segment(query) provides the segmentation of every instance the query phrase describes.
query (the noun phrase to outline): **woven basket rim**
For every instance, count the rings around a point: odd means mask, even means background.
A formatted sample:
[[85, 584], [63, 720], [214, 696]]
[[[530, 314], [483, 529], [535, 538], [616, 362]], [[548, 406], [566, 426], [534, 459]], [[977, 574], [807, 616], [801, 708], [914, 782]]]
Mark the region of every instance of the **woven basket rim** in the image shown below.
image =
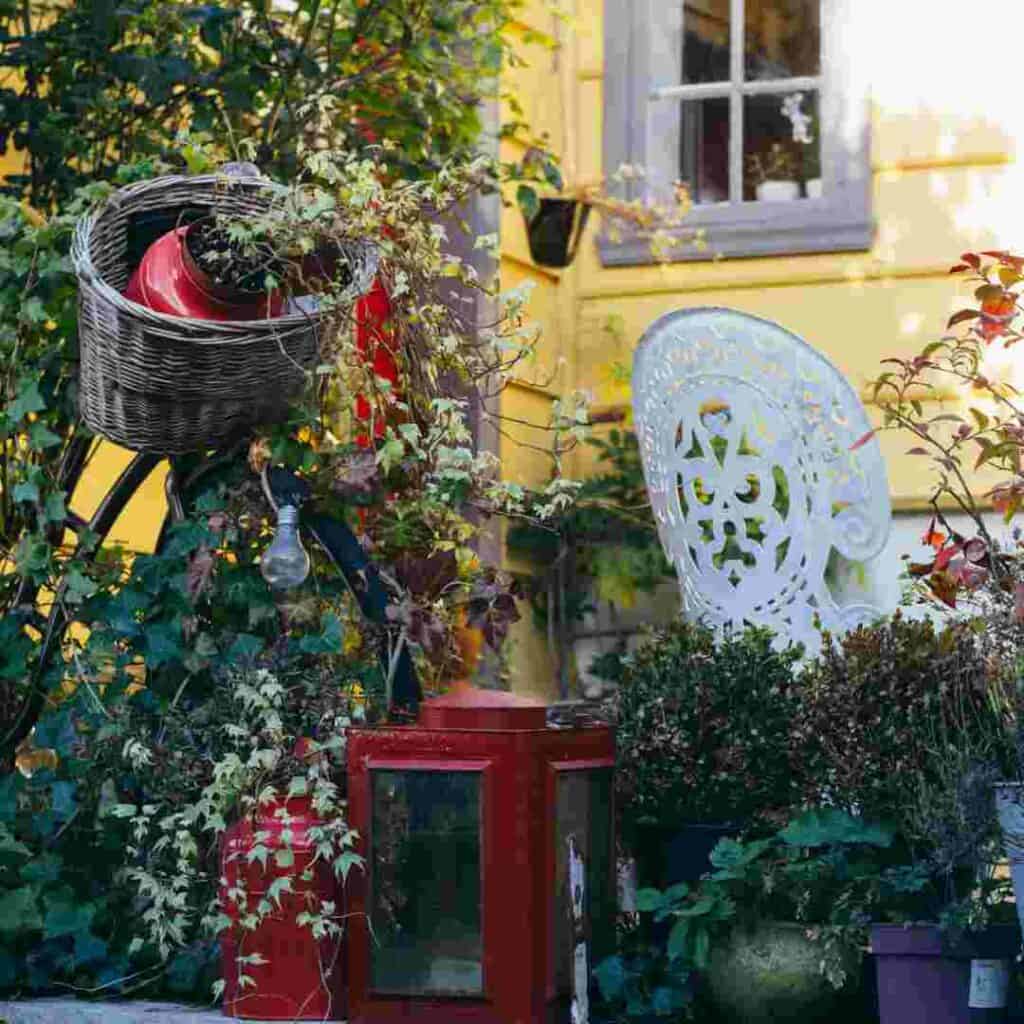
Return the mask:
[[[211, 320], [165, 314], [128, 299], [101, 276], [92, 260], [90, 245], [93, 230], [107, 211], [126, 202], [138, 193], [180, 186], [197, 187], [197, 191], [214, 187], [236, 187], [285, 194], [287, 187], [266, 177], [230, 175], [215, 173], [200, 175], [167, 175], [131, 184], [117, 190], [81, 218], [75, 228], [71, 252], [72, 262], [81, 287], [88, 287], [96, 291], [101, 299], [120, 311], [159, 327], [180, 331], [184, 328], [197, 332], [187, 339], [193, 344], [231, 344], [224, 334], [251, 337], [256, 334], [288, 332], [318, 324], [322, 317], [321, 313], [297, 312], [270, 318], [247, 320]], [[364, 249], [370, 267], [369, 280], [371, 284], [377, 270], [379, 255], [376, 246], [364, 241], [347, 244]], [[369, 289], [369, 284], [360, 291], [358, 277], [354, 277], [348, 301], [355, 301]], [[201, 336], [201, 330], [220, 337]]]

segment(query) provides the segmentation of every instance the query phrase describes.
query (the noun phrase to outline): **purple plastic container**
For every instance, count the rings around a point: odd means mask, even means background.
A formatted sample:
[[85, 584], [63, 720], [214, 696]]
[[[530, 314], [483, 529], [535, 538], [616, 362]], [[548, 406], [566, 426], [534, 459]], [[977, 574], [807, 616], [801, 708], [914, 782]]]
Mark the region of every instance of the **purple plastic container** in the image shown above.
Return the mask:
[[[873, 925], [871, 939], [871, 952], [875, 955], [878, 985], [879, 1024], [971, 1024], [970, 994], [972, 959], [1012, 959], [1020, 949], [1020, 933], [1016, 926], [994, 926], [982, 932], [967, 935], [955, 945], [935, 926]], [[999, 1019], [1006, 1015], [1004, 1011], [985, 1019]]]

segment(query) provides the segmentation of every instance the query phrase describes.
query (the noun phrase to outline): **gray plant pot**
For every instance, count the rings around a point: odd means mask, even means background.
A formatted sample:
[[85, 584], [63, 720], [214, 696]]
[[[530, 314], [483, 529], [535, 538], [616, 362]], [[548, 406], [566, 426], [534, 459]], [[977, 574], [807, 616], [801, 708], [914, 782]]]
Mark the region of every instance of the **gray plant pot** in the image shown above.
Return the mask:
[[[752, 930], [735, 929], [727, 944], [713, 951], [707, 975], [708, 993], [721, 1018], [731, 1024], [773, 1024], [784, 1021], [799, 1021], [804, 1024], [828, 1019], [835, 1011], [845, 993], [830, 984], [820, 970], [822, 947], [807, 937], [807, 925], [788, 922], [761, 922]], [[848, 971], [851, 977], [859, 977], [857, 954], [851, 951]]]

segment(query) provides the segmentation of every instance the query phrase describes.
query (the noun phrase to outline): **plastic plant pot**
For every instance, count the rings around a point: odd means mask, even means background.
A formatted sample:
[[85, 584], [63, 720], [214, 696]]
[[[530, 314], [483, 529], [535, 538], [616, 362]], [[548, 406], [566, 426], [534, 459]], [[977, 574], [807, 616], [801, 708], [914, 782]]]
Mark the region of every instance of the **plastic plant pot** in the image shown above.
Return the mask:
[[573, 262], [590, 214], [590, 205], [572, 199], [542, 198], [538, 212], [527, 223], [528, 242], [532, 259], [537, 265], [554, 268], [565, 268]]

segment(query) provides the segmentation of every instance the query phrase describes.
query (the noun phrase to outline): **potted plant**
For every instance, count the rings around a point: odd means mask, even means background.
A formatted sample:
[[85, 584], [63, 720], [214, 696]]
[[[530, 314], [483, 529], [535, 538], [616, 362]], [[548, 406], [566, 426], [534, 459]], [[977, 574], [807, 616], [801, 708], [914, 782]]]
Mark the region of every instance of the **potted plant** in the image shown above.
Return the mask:
[[[681, 224], [691, 205], [689, 190], [681, 184], [673, 186], [670, 200], [654, 202], [650, 196], [625, 200], [611, 194], [605, 181], [568, 183], [564, 180], [560, 164], [542, 141], [528, 147], [521, 161], [503, 165], [504, 180], [520, 182], [516, 191], [516, 201], [524, 217], [531, 257], [537, 265], [561, 269], [573, 262], [592, 210], [596, 208], [614, 223], [628, 225], [651, 234], [652, 249], [656, 254], [670, 242], [662, 233]], [[616, 183], [639, 182], [642, 176], [638, 169], [623, 166], [611, 179]]]
[[640, 885], [664, 888], [676, 882], [697, 880], [708, 868], [708, 854], [722, 836], [734, 835], [756, 820], [784, 820], [796, 800], [787, 747], [794, 708], [793, 668], [800, 654], [795, 649], [775, 650], [769, 632], [753, 629], [717, 642], [713, 631], [701, 625], [679, 622], [651, 634], [623, 663], [621, 678], [613, 703], [617, 727], [618, 756], [616, 794], [622, 840], [637, 858]]
[[[1008, 747], [1003, 758], [1004, 781], [995, 788], [1020, 907], [1024, 905], [1024, 879], [1020, 865], [1021, 815], [1020, 670], [1016, 659], [1024, 625], [1024, 576], [1019, 528], [996, 536], [986, 513], [988, 505], [1010, 527], [1024, 502], [1024, 477], [1020, 474], [1024, 437], [1020, 426], [1024, 412], [1011, 361], [1006, 358], [1007, 349], [1024, 338], [1017, 326], [1024, 280], [1024, 257], [1008, 251], [965, 252], [950, 271], [967, 279], [974, 288], [974, 302], [950, 316], [945, 336], [926, 345], [917, 356], [888, 359], [886, 369], [874, 382], [874, 394], [883, 414], [883, 428], [904, 430], [915, 439], [910, 454], [929, 460], [937, 472], [932, 502], [934, 513], [922, 539], [931, 550], [928, 558], [907, 567], [923, 600], [970, 615], [990, 649], [991, 664], [1003, 677], [1009, 712]], [[964, 397], [962, 411], [926, 416], [918, 395], [937, 385], [959, 389]], [[993, 475], [996, 482], [983, 494], [976, 494], [963, 468], [969, 465]], [[954, 506], [963, 516], [957, 522], [945, 511]]]
[[665, 952], [679, 971], [697, 971], [704, 976], [707, 1000], [723, 1019], [738, 1024], [752, 1024], [780, 1020], [816, 1021], [831, 1017], [842, 1000], [848, 1000], [860, 982], [862, 950], [866, 940], [866, 906], [894, 836], [886, 826], [869, 823], [833, 808], [817, 808], [802, 813], [774, 835], [752, 841], [722, 840], [711, 854], [712, 871], [696, 885], [678, 884], [664, 891], [645, 889], [638, 893], [638, 907], [671, 924]]
[[761, 151], [750, 154], [747, 159], [747, 172], [754, 185], [755, 196], [758, 201], [769, 202], [791, 201], [799, 198], [800, 192], [796, 155], [789, 146], [777, 141]]
[[995, 872], [1000, 855], [991, 784], [999, 772], [994, 763], [975, 762], [957, 756], [947, 757], [945, 785], [920, 784], [909, 792], [904, 836], [912, 858], [907, 865], [890, 869], [882, 875], [870, 946], [876, 961], [880, 1023], [889, 1024], [921, 1018], [939, 1024], [970, 1024], [975, 1010], [1006, 1012], [1012, 960], [1020, 949], [1020, 931], [1007, 898], [1009, 884]]
[[872, 916], [871, 947], [876, 959], [879, 1011], [883, 1024], [911, 1019], [957, 1023], [967, 1021], [973, 960], [979, 987], [1005, 978], [1007, 964], [987, 963], [1010, 956], [1019, 940], [1015, 929], [989, 930], [988, 925], [1006, 915], [1005, 886], [993, 875], [998, 856], [998, 834], [991, 785], [1003, 757], [1005, 716], [998, 666], [984, 632], [971, 623], [954, 623], [943, 629], [899, 616], [852, 632], [837, 643], [827, 645], [800, 679], [801, 698], [793, 723], [793, 761], [805, 799], [820, 800], [888, 822], [896, 833], [892, 859], [878, 874], [872, 899], [864, 908]]
[[817, 130], [817, 118], [816, 109], [809, 112], [803, 110], [804, 92], [795, 92], [784, 97], [781, 106], [781, 113], [791, 124], [792, 142], [798, 146], [798, 159], [805, 194], [807, 198], [821, 198], [823, 194], [823, 186], [821, 174], [820, 134]]

